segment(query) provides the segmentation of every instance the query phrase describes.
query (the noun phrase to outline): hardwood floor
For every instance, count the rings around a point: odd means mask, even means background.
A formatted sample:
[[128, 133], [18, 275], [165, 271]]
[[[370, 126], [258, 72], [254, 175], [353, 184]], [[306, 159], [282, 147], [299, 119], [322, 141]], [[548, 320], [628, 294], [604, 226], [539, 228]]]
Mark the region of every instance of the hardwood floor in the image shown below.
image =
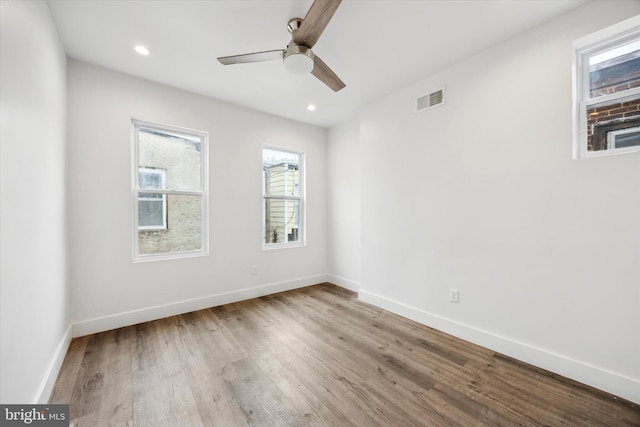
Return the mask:
[[73, 339], [49, 403], [70, 403], [72, 426], [264, 426], [281, 425], [304, 426], [513, 426], [640, 426], [640, 407], [591, 388], [442, 333], [356, 300], [356, 294], [328, 284], [324, 284]]

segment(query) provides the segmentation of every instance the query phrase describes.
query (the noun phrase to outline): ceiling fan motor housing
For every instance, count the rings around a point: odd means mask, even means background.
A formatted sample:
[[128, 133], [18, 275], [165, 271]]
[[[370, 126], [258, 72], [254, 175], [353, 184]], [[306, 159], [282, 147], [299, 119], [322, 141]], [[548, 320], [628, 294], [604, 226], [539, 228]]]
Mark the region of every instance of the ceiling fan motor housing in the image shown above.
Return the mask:
[[293, 18], [288, 21], [288, 28], [289, 32], [293, 34], [294, 32], [295, 31], [299, 29], [304, 19], [300, 18]]

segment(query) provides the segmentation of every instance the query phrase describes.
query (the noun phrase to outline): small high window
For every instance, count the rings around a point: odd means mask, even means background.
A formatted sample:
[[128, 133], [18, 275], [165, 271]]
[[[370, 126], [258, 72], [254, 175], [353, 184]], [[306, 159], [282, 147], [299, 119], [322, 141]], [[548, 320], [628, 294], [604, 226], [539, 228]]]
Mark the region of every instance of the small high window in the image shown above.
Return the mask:
[[303, 245], [303, 180], [304, 176], [303, 169], [303, 153], [264, 147], [263, 152], [263, 163], [262, 167], [263, 179], [263, 247], [268, 248]]
[[575, 117], [574, 122], [574, 158], [599, 156], [609, 154], [640, 151], [640, 17], [634, 17], [574, 42], [575, 54], [575, 78], [576, 86], [574, 92]]
[[133, 241], [135, 261], [206, 255], [208, 247], [207, 225], [207, 154], [208, 134], [204, 132], [133, 120], [133, 131], [134, 156], [133, 163], [134, 237]]

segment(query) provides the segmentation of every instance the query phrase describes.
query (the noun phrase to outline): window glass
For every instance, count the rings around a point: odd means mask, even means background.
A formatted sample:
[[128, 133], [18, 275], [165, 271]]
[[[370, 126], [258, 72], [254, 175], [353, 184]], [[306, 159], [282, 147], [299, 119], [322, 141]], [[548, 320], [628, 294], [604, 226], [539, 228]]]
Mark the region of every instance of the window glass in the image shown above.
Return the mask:
[[629, 147], [640, 146], [640, 127], [635, 127], [617, 131], [613, 131], [609, 133], [608, 138], [608, 143], [611, 148], [622, 148]]
[[595, 152], [611, 150], [623, 148], [621, 145], [611, 145], [612, 138], [611, 135], [621, 134], [619, 132], [632, 131], [640, 126], [640, 95], [638, 98], [616, 99], [612, 102], [601, 102], [593, 104], [587, 107], [587, 150], [590, 152]]
[[624, 91], [637, 86], [640, 81], [640, 40], [634, 40], [634, 41], [607, 49], [603, 52], [590, 54], [588, 58], [589, 74], [589, 83], [590, 97], [596, 97]]
[[265, 212], [265, 224], [266, 228], [265, 243], [269, 244], [276, 243], [296, 242], [299, 240], [300, 220], [300, 200], [274, 199], [266, 199], [264, 208]]
[[164, 188], [163, 178], [162, 173], [145, 169], [147, 168], [140, 168], [139, 175], [139, 188], [148, 188], [159, 189]]
[[[138, 133], [139, 141], [139, 167], [166, 169], [166, 188], [176, 190], [198, 191], [202, 189], [201, 170], [201, 142], [199, 138], [192, 135], [146, 128], [141, 128]], [[148, 188], [142, 185], [147, 184], [141, 182], [141, 188]]]
[[138, 245], [140, 254], [156, 254], [177, 253], [202, 250], [202, 198], [197, 196], [174, 195], [167, 195], [168, 225], [168, 230], [151, 230], [138, 233]]
[[158, 201], [155, 200], [143, 199], [142, 194], [139, 200], [139, 224], [140, 228], [165, 228], [164, 213], [164, 204], [162, 200]]

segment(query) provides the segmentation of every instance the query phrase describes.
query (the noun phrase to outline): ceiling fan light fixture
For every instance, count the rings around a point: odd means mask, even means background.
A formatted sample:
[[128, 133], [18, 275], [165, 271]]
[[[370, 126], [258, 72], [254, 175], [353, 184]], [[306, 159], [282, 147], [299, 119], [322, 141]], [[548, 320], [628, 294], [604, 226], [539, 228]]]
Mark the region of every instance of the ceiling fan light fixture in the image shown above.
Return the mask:
[[311, 72], [313, 68], [313, 61], [310, 57], [303, 54], [293, 54], [288, 56], [284, 60], [285, 68], [290, 72], [294, 74], [307, 74]]
[[310, 49], [303, 46], [291, 44], [286, 50], [283, 59], [285, 68], [290, 72], [294, 74], [308, 74], [314, 69], [314, 60], [312, 51]]

